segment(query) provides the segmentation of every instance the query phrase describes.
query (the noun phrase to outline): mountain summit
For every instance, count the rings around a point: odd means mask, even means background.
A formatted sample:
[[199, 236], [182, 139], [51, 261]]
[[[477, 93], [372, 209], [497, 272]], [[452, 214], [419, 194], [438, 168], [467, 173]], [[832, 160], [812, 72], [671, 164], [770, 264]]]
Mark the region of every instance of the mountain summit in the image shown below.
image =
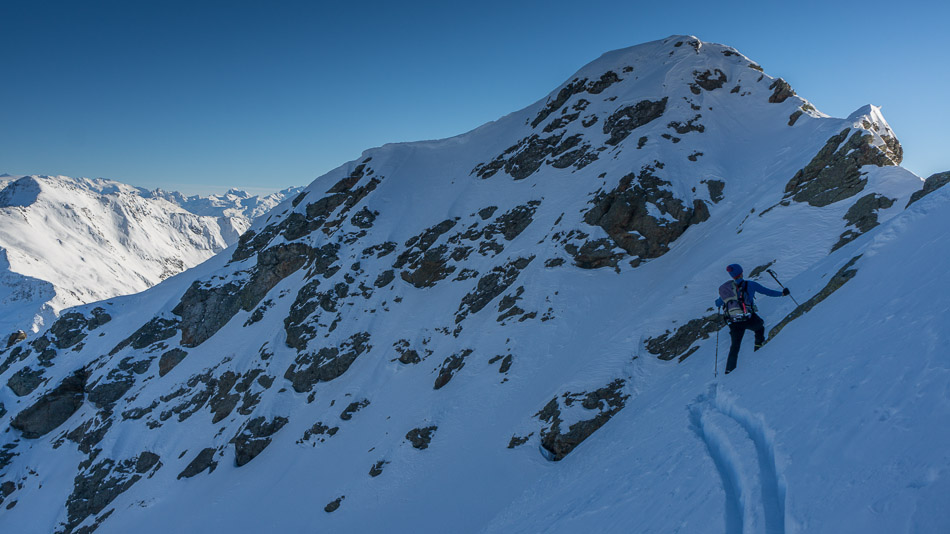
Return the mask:
[[[937, 347], [943, 346], [946, 293], [896, 275], [948, 257], [948, 241], [925, 231], [943, 226], [949, 197], [940, 190], [904, 209], [923, 182], [900, 166], [901, 146], [876, 107], [864, 107], [846, 119], [828, 117], [735, 49], [683, 35], [604, 54], [534, 105], [451, 139], [381, 146], [323, 176], [255, 222], [236, 244], [205, 263], [140, 294], [70, 309], [48, 329], [0, 351], [1, 453], [3, 524], [21, 532], [318, 531], [520, 532], [577, 530], [661, 532], [737, 531], [897, 531], [911, 515], [921, 529], [948, 524], [937, 514], [950, 467], [941, 455], [950, 438], [931, 423], [950, 415]], [[711, 307], [726, 266], [739, 260], [753, 279], [772, 267], [797, 297], [759, 303], [771, 336], [762, 351], [741, 354], [739, 368], [727, 378], [713, 379], [716, 332], [722, 325]], [[892, 441], [926, 441], [931, 445], [901, 450]], [[925, 258], [906, 251], [927, 242]], [[908, 338], [908, 325], [927, 339]], [[936, 290], [937, 302], [920, 298]]]

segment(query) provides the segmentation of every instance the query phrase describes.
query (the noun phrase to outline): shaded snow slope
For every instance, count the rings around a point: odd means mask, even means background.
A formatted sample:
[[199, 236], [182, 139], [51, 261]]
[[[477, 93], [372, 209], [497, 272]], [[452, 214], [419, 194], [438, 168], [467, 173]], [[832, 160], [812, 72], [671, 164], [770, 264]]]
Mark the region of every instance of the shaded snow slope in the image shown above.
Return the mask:
[[153, 192], [112, 181], [56, 176], [6, 176], [0, 182], [0, 248], [6, 252], [7, 260], [0, 284], [11, 289], [3, 295], [4, 316], [0, 323], [0, 332], [4, 336], [17, 329], [35, 330], [49, 324], [60, 310], [75, 305], [141, 291], [170, 276], [198, 264], [236, 241], [253, 219], [294, 191], [290, 190], [260, 198], [236, 191], [220, 196], [186, 198], [177, 193]]
[[[903, 210], [922, 180], [898, 166], [901, 148], [877, 108], [865, 107], [846, 119], [827, 117], [731, 47], [678, 36], [605, 54], [534, 105], [452, 139], [381, 146], [327, 174], [253, 224], [234, 247], [142, 293], [70, 309], [47, 330], [0, 352], [1, 483], [7, 482], [2, 522], [24, 532], [226, 531], [445, 532], [577, 530], [668, 532], [839, 532], [852, 515], [869, 533], [912, 522], [924, 530], [949, 524], [934, 501], [946, 485], [945, 447], [924, 448], [925, 437], [946, 441], [932, 423], [946, 418], [947, 377], [939, 356], [947, 291], [929, 290], [930, 303], [912, 312], [905, 303], [921, 298], [918, 280], [895, 277], [898, 267], [928, 273], [946, 261], [946, 195], [939, 189]], [[735, 374], [712, 380], [717, 321], [712, 305], [726, 265], [737, 261], [762, 282], [766, 265], [776, 270], [799, 300], [761, 298], [760, 308], [773, 337], [755, 356], [746, 345]], [[901, 449], [896, 437], [920, 444]]]

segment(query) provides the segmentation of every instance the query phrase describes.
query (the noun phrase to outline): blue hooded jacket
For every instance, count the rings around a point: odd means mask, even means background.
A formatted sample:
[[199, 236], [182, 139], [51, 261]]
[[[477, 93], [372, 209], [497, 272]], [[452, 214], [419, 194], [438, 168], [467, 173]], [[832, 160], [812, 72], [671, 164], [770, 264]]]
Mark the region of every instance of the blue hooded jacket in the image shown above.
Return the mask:
[[[744, 286], [744, 295], [747, 306], [754, 310], [754, 296], [756, 292], [772, 297], [778, 297], [782, 296], [782, 292], [769, 289], [756, 282], [744, 280], [740, 277], [734, 281], [741, 286]], [[716, 307], [722, 307], [724, 303], [721, 298], [716, 298]]]

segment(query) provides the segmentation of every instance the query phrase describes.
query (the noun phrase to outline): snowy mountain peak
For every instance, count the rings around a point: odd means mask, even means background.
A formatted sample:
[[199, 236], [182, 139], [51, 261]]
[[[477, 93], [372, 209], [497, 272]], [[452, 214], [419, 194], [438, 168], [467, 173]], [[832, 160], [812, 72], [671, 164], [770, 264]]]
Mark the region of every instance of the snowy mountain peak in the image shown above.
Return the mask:
[[36, 178], [27, 176], [7, 183], [0, 192], [0, 208], [19, 207], [26, 207], [36, 202], [42, 190], [41, 186]]

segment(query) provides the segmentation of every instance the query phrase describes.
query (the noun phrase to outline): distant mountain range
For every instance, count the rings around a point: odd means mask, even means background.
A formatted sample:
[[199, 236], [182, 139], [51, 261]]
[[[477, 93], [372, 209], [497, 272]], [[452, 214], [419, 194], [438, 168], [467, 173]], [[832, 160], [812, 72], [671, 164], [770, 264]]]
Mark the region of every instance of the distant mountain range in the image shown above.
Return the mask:
[[234, 243], [256, 218], [298, 189], [289, 189], [266, 196], [252, 196], [242, 191], [232, 190], [223, 195], [187, 197], [177, 192], [151, 191], [108, 180], [47, 176], [19, 176], [3, 175], [0, 179], [0, 305], [5, 310], [0, 322], [0, 333], [6, 334], [18, 329], [36, 330], [48, 325], [60, 310], [77, 305], [141, 291], [205, 260]]

